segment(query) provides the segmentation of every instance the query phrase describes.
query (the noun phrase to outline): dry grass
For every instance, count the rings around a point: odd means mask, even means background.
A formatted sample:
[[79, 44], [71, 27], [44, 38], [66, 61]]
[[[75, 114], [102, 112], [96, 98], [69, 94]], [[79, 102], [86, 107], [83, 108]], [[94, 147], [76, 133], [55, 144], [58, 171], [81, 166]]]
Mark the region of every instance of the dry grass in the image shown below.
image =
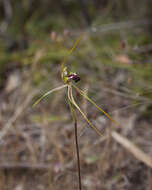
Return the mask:
[[[0, 166], [0, 190], [7, 189], [24, 190], [29, 189], [33, 190], [46, 189], [51, 190], [70, 189], [77, 189], [77, 171], [74, 144], [74, 132], [72, 120], [69, 110], [62, 99], [64, 96], [62, 92], [43, 102], [36, 108], [32, 110], [32, 99], [37, 91], [31, 88], [30, 82], [27, 82], [24, 86], [20, 84], [16, 89], [13, 89], [10, 94], [4, 90], [1, 97], [0, 118], [1, 127]], [[120, 190], [124, 189], [151, 190], [152, 186], [151, 180], [152, 176], [152, 161], [151, 142], [152, 132], [150, 124], [144, 118], [139, 120], [140, 106], [137, 110], [133, 105], [127, 108], [117, 109], [123, 105], [128, 106], [131, 102], [133, 95], [129, 95], [121, 96], [120, 94], [105, 90], [101, 91], [97, 90], [94, 98], [99, 105], [104, 101], [104, 107], [109, 113], [112, 112], [114, 119], [118, 121], [119, 125], [113, 128], [110, 122], [105, 117], [101, 115], [92, 107], [76, 95], [88, 116], [104, 135], [104, 139], [99, 138], [94, 131], [88, 128], [79, 114], [78, 115], [79, 121], [78, 126], [80, 135], [79, 139], [80, 143], [80, 153], [82, 173], [82, 179], [83, 189], [95, 189], [100, 190], [115, 189]], [[87, 83], [87, 92], [89, 87]]]

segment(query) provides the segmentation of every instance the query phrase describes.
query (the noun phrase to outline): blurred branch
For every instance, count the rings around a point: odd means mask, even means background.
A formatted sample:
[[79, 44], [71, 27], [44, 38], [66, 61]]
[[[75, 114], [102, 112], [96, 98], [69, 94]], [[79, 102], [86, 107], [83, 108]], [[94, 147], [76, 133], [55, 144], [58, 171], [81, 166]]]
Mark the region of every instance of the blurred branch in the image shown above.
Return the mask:
[[137, 52], [138, 53], [144, 53], [151, 52], [152, 50], [152, 44], [148, 44], [148, 45], [141, 46], [133, 48], [133, 50]]
[[103, 33], [113, 31], [115, 30], [130, 29], [141, 26], [145, 26], [152, 25], [152, 20], [148, 19], [143, 19], [141, 20], [134, 20], [121, 22], [109, 24], [106, 24], [101, 26], [97, 26], [89, 28], [87, 32], [90, 33], [90, 32], [99, 33]]
[[27, 96], [27, 97], [23, 103], [18, 107], [16, 109], [13, 115], [8, 121], [4, 127], [0, 132], [0, 140], [2, 140], [2, 139], [7, 133], [17, 119], [24, 113], [25, 109], [30, 102], [34, 96], [35, 95], [36, 95], [38, 91], [36, 90], [32, 92]]
[[3, 138], [8, 132], [13, 125], [25, 112], [26, 107], [28, 106], [34, 96], [39, 92], [40, 92], [40, 89], [35, 89], [29, 93], [25, 99], [24, 97], [24, 101], [18, 106], [16, 108], [13, 115], [12, 116], [4, 126], [2, 130], [1, 128], [0, 135], [0, 142]]
[[139, 160], [148, 166], [152, 168], [152, 157], [151, 157], [145, 153], [140, 149], [133, 143], [129, 140], [121, 135], [114, 131], [113, 130], [112, 134], [111, 134], [114, 139], [125, 148], [131, 153]]
[[116, 95], [126, 98], [136, 100], [143, 101], [147, 103], [152, 104], [152, 100], [149, 98], [143, 96], [131, 94], [127, 94], [111, 88], [108, 88], [104, 87], [103, 89], [105, 92], [109, 92]]
[[12, 16], [12, 7], [10, 1], [11, 0], [4, 0], [2, 1], [3, 5], [4, 13], [5, 14], [4, 21], [1, 23], [0, 28], [0, 35], [4, 35], [10, 22], [11, 22]]
[[91, 24], [91, 18], [88, 12], [87, 3], [86, 4], [87, 0], [86, 2], [83, 0], [77, 0], [79, 4], [83, 15], [88, 26]]
[[13, 10], [10, 0], [2, 0], [2, 6], [4, 10], [4, 18], [0, 25], [0, 37], [4, 40], [5, 40], [6, 45], [8, 48], [8, 50], [10, 50], [15, 47], [17, 46], [15, 45], [17, 45], [15, 40], [10, 38], [10, 37], [7, 31], [8, 27], [12, 20], [13, 14]]
[[38, 163], [39, 164], [24, 163], [2, 163], [1, 161], [0, 165], [0, 169], [30, 169], [34, 170], [32, 169], [37, 170], [50, 170], [48, 169], [52, 166], [50, 164]]

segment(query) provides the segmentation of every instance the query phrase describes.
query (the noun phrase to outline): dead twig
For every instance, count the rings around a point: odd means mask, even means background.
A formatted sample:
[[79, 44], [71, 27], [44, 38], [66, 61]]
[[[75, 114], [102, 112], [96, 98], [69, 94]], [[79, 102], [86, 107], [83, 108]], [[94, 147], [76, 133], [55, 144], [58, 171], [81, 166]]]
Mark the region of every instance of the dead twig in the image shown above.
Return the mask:
[[23, 103], [24, 104], [22, 104], [18, 107], [16, 109], [13, 115], [8, 121], [4, 127], [0, 132], [0, 142], [2, 139], [7, 133], [16, 120], [24, 113], [25, 109], [31, 101], [33, 97], [37, 94], [39, 90], [32, 90], [34, 91], [30, 93], [27, 97]]
[[114, 130], [111, 134], [114, 139], [125, 148], [131, 153], [135, 156], [133, 157], [135, 157], [146, 165], [152, 168], [152, 157], [151, 157], [145, 153], [133, 143], [126, 138], [119, 134], [115, 131]]
[[145, 19], [147, 18], [140, 20], [132, 20], [120, 22], [108, 24], [102, 25], [103, 26], [91, 27], [92, 28], [88, 29], [88, 32], [100, 33], [104, 33], [112, 31], [118, 31], [122, 30], [131, 29], [138, 27], [151, 25], [152, 23], [150, 19]]

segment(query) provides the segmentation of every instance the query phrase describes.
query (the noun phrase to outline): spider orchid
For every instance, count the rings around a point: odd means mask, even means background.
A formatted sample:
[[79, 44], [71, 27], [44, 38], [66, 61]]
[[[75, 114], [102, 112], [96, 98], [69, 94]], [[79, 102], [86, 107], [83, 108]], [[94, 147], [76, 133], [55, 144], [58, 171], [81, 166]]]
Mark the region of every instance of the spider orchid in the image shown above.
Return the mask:
[[103, 137], [102, 133], [94, 126], [76, 102], [74, 98], [72, 90], [74, 89], [82, 96], [92, 104], [101, 112], [107, 117], [115, 124], [117, 124], [115, 120], [114, 121], [108, 113], [107, 113], [101, 108], [80, 89], [73, 83], [75, 82], [76, 84], [79, 80], [80, 82], [80, 77], [74, 72], [68, 70], [67, 66], [65, 66], [65, 63], [69, 55], [72, 54], [72, 53], [77, 46], [82, 37], [83, 37], [84, 33], [76, 40], [71, 50], [69, 52], [68, 56], [64, 58], [63, 62], [61, 64], [61, 77], [64, 84], [47, 92], [35, 102], [33, 106], [37, 105], [41, 100], [50, 94], [56, 91], [58, 91], [64, 88], [68, 89], [67, 90], [68, 100], [69, 105], [72, 115], [74, 121], [75, 133], [75, 140], [77, 159], [78, 170], [79, 184], [79, 190], [82, 190], [81, 179], [80, 161], [79, 154], [78, 138], [77, 133], [77, 119], [76, 115], [75, 108], [80, 112], [83, 117], [87, 122], [92, 129], [101, 137]]
[[103, 137], [103, 136], [99, 130], [94, 126], [76, 102], [74, 98], [72, 90], [74, 89], [82, 96], [86, 99], [92, 104], [101, 112], [115, 124], [117, 124], [117, 123], [113, 118], [112, 120], [111, 116], [100, 107], [91, 99], [89, 98], [87, 94], [84, 93], [81, 89], [76, 86], [73, 82], [78, 83], [76, 82], [80, 81], [80, 78], [77, 73], [73, 72], [68, 70], [67, 66], [65, 66], [65, 63], [69, 55], [71, 55], [74, 50], [77, 46], [80, 41], [84, 35], [84, 33], [82, 33], [80, 37], [76, 40], [73, 46], [70, 50], [67, 57], [66, 56], [61, 64], [61, 77], [64, 83], [64, 84], [47, 92], [38, 99], [33, 105], [34, 106], [36, 105], [43, 99], [47, 96], [54, 92], [58, 91], [64, 88], [68, 89], [67, 90], [68, 100], [69, 104], [72, 114], [74, 120], [76, 120], [76, 116], [74, 107], [78, 110], [89, 125], [99, 136]]

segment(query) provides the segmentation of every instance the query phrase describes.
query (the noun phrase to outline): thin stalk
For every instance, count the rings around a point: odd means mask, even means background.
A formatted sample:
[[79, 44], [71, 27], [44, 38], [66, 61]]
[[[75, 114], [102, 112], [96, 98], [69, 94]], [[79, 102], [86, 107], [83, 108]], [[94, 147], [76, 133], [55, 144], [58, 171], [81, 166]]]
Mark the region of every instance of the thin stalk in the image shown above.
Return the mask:
[[68, 92], [69, 104], [71, 111], [74, 122], [75, 136], [75, 142], [76, 150], [77, 160], [78, 174], [79, 188], [79, 190], [82, 190], [81, 175], [80, 159], [79, 152], [79, 148], [78, 137], [77, 124], [77, 120], [76, 113], [74, 109], [72, 104], [71, 103], [71, 91], [69, 85], [68, 87]]
[[81, 174], [80, 161], [79, 150], [78, 139], [77, 126], [77, 121], [74, 122], [75, 130], [75, 143], [76, 147], [77, 161], [78, 171], [79, 185], [79, 190], [82, 190], [81, 178]]

